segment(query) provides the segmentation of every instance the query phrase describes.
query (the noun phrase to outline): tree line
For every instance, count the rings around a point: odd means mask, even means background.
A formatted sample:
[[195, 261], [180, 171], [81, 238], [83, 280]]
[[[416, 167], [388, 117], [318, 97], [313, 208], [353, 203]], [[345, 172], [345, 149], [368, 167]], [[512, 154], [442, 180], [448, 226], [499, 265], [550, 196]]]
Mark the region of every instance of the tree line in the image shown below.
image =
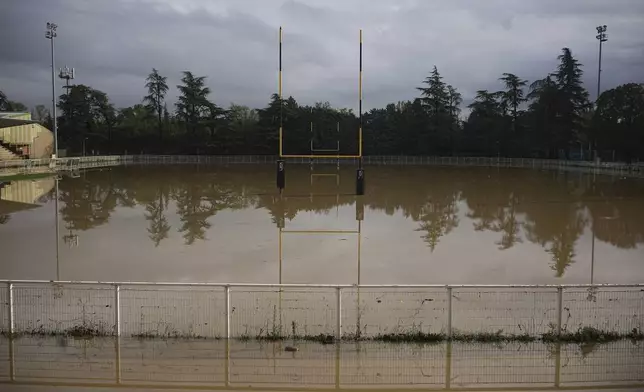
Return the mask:
[[[449, 155], [594, 159], [631, 161], [644, 159], [644, 83], [628, 83], [603, 92], [593, 104], [582, 82], [583, 67], [568, 48], [563, 48], [558, 58], [558, 66], [542, 79], [529, 81], [509, 72], [499, 75], [499, 91], [479, 90], [463, 116], [462, 96], [455, 87], [445, 82], [436, 66], [417, 89], [417, 97], [369, 110], [362, 117], [364, 154], [369, 155]], [[284, 132], [284, 153], [309, 154], [313, 151], [326, 151], [333, 154], [357, 154], [360, 119], [351, 109], [333, 107], [327, 102], [301, 106], [295, 98], [272, 95], [266, 107], [255, 109], [235, 104], [223, 109], [211, 101], [212, 91], [206, 84], [206, 76], [198, 76], [189, 71], [183, 72], [177, 101], [169, 107], [166, 97], [169, 89], [167, 77], [154, 68], [142, 84], [147, 92], [139, 104], [118, 110], [104, 92], [82, 84], [73, 86], [58, 101], [59, 143], [73, 154], [80, 154], [83, 146], [102, 153], [258, 154], [276, 154], [278, 150], [278, 130], [281, 124]], [[2, 94], [0, 98], [0, 110], [10, 110], [20, 104], [9, 100]], [[35, 117], [51, 126], [51, 118], [40, 104]]]

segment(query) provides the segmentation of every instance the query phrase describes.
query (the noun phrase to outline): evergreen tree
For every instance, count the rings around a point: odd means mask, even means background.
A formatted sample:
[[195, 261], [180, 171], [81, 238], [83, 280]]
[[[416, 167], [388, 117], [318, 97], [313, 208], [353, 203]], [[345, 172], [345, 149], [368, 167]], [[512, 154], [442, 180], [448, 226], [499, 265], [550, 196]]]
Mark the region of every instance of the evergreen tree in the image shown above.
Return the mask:
[[153, 68], [151, 73], [147, 76], [145, 86], [148, 91], [148, 95], [144, 96], [144, 100], [157, 115], [158, 119], [158, 125], [159, 139], [163, 140], [163, 126], [162, 121], [163, 109], [165, 106], [164, 100], [168, 90], [167, 77], [160, 75], [157, 69]]
[[557, 110], [560, 97], [558, 93], [558, 88], [551, 74], [545, 78], [535, 81], [530, 86], [530, 91], [527, 97], [532, 101], [529, 106], [529, 115], [532, 128], [532, 136], [531, 140], [534, 146], [537, 146], [546, 152], [547, 157], [554, 158], [558, 157], [555, 139], [556, 135], [557, 118], [558, 114]]
[[558, 143], [557, 147], [564, 150], [567, 154], [568, 149], [584, 130], [583, 127], [583, 118], [584, 114], [590, 107], [588, 99], [588, 93], [583, 86], [582, 81], [583, 72], [581, 68], [583, 66], [573, 57], [570, 48], [562, 48], [562, 54], [557, 57], [560, 63], [554, 75], [557, 86], [559, 95], [557, 111], [558, 117], [558, 130], [559, 134], [556, 139]]
[[502, 100], [505, 106], [511, 109], [512, 123], [512, 128], [513, 132], [516, 132], [516, 126], [519, 115], [519, 106], [527, 100], [524, 96], [523, 86], [524, 88], [528, 82], [511, 73], [504, 73], [500, 80], [504, 83], [506, 90], [502, 94]]
[[181, 80], [183, 84], [177, 86], [180, 92], [176, 105], [178, 118], [185, 123], [186, 129], [190, 131], [193, 137], [195, 136], [200, 122], [205, 112], [211, 106], [207, 98], [210, 93], [210, 89], [205, 86], [205, 76], [195, 76], [189, 71], [183, 71], [183, 77]]

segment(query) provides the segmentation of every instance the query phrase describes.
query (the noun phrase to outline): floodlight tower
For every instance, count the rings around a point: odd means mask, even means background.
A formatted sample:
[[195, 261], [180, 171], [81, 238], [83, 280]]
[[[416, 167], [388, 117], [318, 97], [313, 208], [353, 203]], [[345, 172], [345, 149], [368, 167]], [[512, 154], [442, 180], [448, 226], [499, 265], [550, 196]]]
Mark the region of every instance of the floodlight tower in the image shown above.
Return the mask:
[[607, 27], [606, 25], [596, 26], [597, 33], [596, 38], [599, 42], [599, 62], [598, 71], [597, 94], [597, 99], [599, 99], [600, 93], [601, 70], [602, 58], [602, 44], [607, 41], [607, 34], [606, 36]]
[[57, 130], [56, 107], [55, 78], [55, 73], [54, 40], [57, 35], [56, 31], [58, 26], [55, 23], [47, 22], [46, 27], [46, 32], [45, 37], [51, 41], [51, 59], [52, 81], [52, 119], [54, 138], [54, 156], [57, 157], [58, 155], [58, 145]]

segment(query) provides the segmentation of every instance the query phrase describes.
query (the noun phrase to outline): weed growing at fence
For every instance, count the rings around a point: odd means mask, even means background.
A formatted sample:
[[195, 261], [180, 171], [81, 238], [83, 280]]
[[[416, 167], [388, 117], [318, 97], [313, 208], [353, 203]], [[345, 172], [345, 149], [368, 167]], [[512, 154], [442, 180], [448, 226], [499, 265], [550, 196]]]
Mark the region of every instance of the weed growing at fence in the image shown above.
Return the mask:
[[[424, 332], [415, 327], [408, 331], [400, 331], [369, 336], [353, 333], [343, 335], [340, 341], [349, 342], [366, 341], [392, 343], [435, 343], [449, 341], [471, 343], [527, 342], [562, 343], [605, 343], [623, 340], [644, 341], [644, 330], [635, 327], [628, 333], [601, 330], [593, 327], [581, 327], [576, 331], [568, 331], [564, 329], [559, 333], [553, 328], [549, 331], [540, 335], [520, 334], [507, 334], [502, 331], [470, 333], [455, 330], [451, 337], [444, 333]], [[80, 338], [106, 337], [115, 336], [114, 328], [106, 325], [83, 324], [64, 329], [48, 329], [44, 326], [19, 331], [11, 334], [6, 330], [0, 330], [0, 336], [7, 337], [32, 336], [64, 336]], [[321, 333], [316, 335], [298, 334], [297, 326], [293, 322], [290, 334], [284, 334], [282, 328], [273, 326], [269, 329], [260, 329], [258, 333], [254, 335], [247, 331], [235, 338], [241, 341], [260, 341], [273, 342], [290, 340], [297, 341], [317, 342], [323, 344], [333, 344], [339, 341], [334, 335]], [[132, 337], [142, 339], [174, 339], [217, 340], [222, 338], [218, 336], [212, 337], [199, 335], [192, 332], [186, 333], [174, 330], [148, 331], [130, 335]]]
[[[461, 332], [455, 332], [450, 339], [445, 333], [424, 332], [416, 330], [408, 332], [385, 333], [369, 337], [345, 334], [340, 341], [349, 342], [366, 341], [392, 343], [435, 343], [449, 341], [472, 343], [520, 342], [569, 343], [606, 343], [621, 340], [627, 340], [640, 341], [644, 340], [644, 333], [641, 329], [635, 328], [629, 333], [620, 333], [612, 331], [605, 331], [592, 327], [581, 327], [576, 332], [563, 331], [559, 334], [555, 331], [550, 331], [540, 335], [518, 334], [504, 334], [502, 330], [495, 332], [465, 333]], [[115, 335], [114, 330], [93, 326], [81, 325], [62, 330], [47, 330], [41, 327], [23, 331], [12, 334], [5, 330], [0, 331], [0, 336], [6, 337], [33, 336], [64, 336], [80, 338], [107, 337]], [[278, 329], [265, 334], [263, 329], [253, 336], [247, 332], [235, 338], [241, 341], [260, 341], [273, 342], [290, 340], [297, 341], [317, 342], [324, 344], [332, 344], [338, 341], [334, 335], [328, 334], [307, 335], [291, 334], [281, 334]], [[164, 334], [160, 334], [156, 332], [143, 332], [129, 336], [140, 339], [182, 339], [205, 340], [218, 340], [222, 337], [210, 337], [176, 331]]]
[[452, 336], [452, 341], [463, 342], [480, 342], [484, 343], [503, 342], [533, 342], [539, 340], [538, 337], [527, 334], [503, 334], [502, 329], [494, 333], [487, 332], [477, 333], [457, 333]]
[[147, 332], [139, 333], [131, 335], [131, 337], [136, 338], [143, 340], [168, 339], [181, 340], [219, 340], [222, 338], [218, 336], [212, 337], [203, 336], [191, 333], [183, 333], [176, 331], [169, 333], [165, 334], [161, 334], [153, 332]]
[[[634, 329], [629, 333], [623, 333], [604, 331], [591, 327], [584, 327], [575, 332], [562, 331], [560, 335], [552, 331], [540, 335], [520, 334], [506, 334], [501, 330], [494, 332], [466, 333], [457, 331], [450, 338], [444, 333], [421, 332], [415, 329], [409, 332], [382, 333], [371, 337], [359, 336], [355, 334], [345, 334], [340, 341], [349, 342], [366, 341], [392, 343], [436, 343], [449, 341], [469, 343], [490, 343], [513, 342], [527, 343], [540, 341], [546, 343], [605, 343], [627, 339], [637, 341], [644, 340], [644, 333], [638, 329]], [[270, 342], [291, 340], [296, 341], [302, 341], [317, 342], [325, 344], [332, 344], [337, 342], [335, 336], [329, 334], [309, 335], [301, 335], [295, 334], [287, 335], [271, 332], [266, 334], [261, 330], [255, 337], [247, 333], [241, 335], [237, 339], [243, 341], [266, 341]]]
[[620, 333], [609, 331], [604, 331], [591, 327], [581, 327], [575, 332], [562, 331], [559, 335], [556, 332], [552, 331], [545, 333], [541, 336], [541, 340], [545, 342], [581, 343], [593, 342], [594, 343], [604, 343], [627, 339], [639, 341], [640, 340], [644, 340], [644, 334], [641, 329], [634, 328], [630, 333]]
[[401, 333], [379, 334], [372, 338], [368, 339], [369, 340], [385, 342], [403, 342], [432, 343], [439, 342], [447, 340], [447, 335], [440, 333], [427, 333], [420, 331], [415, 331], [408, 333]]
[[57, 330], [51, 330], [47, 329], [43, 326], [18, 332], [11, 334], [7, 331], [2, 333], [2, 336], [9, 337], [32, 336], [40, 336], [44, 337], [49, 336], [53, 337], [58, 336], [63, 336], [79, 338], [84, 338], [105, 337], [114, 336], [115, 332], [111, 329], [100, 326], [86, 325], [80, 325], [69, 328]]

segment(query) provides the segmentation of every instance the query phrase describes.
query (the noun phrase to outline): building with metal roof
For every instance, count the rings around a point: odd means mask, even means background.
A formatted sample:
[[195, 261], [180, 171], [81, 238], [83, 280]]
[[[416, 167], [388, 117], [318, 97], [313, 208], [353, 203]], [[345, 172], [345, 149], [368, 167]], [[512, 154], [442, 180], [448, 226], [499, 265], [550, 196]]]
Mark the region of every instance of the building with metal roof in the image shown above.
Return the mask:
[[53, 152], [54, 137], [52, 132], [31, 118], [31, 114], [27, 112], [0, 112], [0, 161], [5, 160], [12, 160], [29, 158], [33, 159], [46, 158], [51, 156]]

